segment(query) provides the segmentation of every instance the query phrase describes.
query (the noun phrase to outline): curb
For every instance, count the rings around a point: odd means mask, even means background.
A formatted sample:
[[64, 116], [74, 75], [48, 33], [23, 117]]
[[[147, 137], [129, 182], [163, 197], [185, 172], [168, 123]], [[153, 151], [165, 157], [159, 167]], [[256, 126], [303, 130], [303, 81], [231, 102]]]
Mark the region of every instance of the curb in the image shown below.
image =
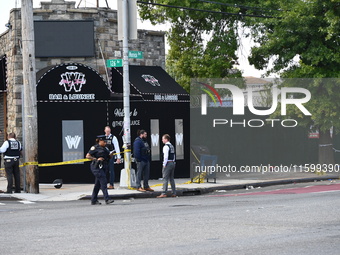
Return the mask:
[[[290, 184], [295, 183], [299, 183], [330, 180], [339, 179], [339, 176], [325, 176], [323, 177], [304, 178], [294, 179], [287, 179], [271, 181], [267, 181], [251, 183], [231, 185], [223, 185], [214, 187], [204, 188], [186, 188], [177, 190], [177, 196], [190, 196], [201, 195], [213, 192], [217, 190], [229, 190], [244, 189], [249, 186], [258, 187], [266, 187], [270, 186]], [[144, 192], [129, 194], [125, 194], [109, 195], [113, 199], [125, 199], [148, 198], [155, 198], [163, 192], [157, 191], [155, 192]], [[91, 200], [91, 195], [87, 195], [77, 200]], [[98, 199], [103, 199], [103, 195], [98, 195]]]
[[4, 194], [6, 195], [0, 195], [0, 201], [18, 201], [23, 199], [20, 199], [9, 194]]

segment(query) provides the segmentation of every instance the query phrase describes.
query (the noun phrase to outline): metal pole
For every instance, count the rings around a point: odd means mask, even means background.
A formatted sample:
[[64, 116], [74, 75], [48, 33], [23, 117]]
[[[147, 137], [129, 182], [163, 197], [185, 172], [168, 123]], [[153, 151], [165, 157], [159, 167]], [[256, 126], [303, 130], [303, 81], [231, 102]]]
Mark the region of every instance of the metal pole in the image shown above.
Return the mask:
[[130, 96], [129, 73], [128, 49], [128, 25], [129, 27], [128, 20], [128, 0], [123, 0], [123, 40], [123, 97], [124, 119], [124, 130], [123, 139], [125, 152], [124, 153], [124, 168], [126, 172], [128, 188], [131, 185], [130, 180], [130, 173], [131, 165], [130, 167], [131, 155], [131, 151], [130, 153], [131, 145], [130, 122]]
[[[27, 180], [26, 176], [27, 172], [26, 170], [26, 166], [23, 166], [23, 191], [26, 192], [27, 192]], [[24, 105], [25, 105], [24, 100], [24, 93], [22, 89], [21, 93], [22, 99], [22, 116], [25, 116], [25, 112]], [[22, 145], [24, 149], [25, 147], [25, 141], [26, 141], [25, 137], [25, 133], [23, 130], [22, 139]], [[25, 123], [25, 118], [22, 118], [22, 123], [23, 129], [24, 131]], [[27, 162], [25, 158], [25, 154], [24, 153], [23, 158], [24, 162]]]
[[[33, 11], [33, 5], [32, 0], [22, 0], [21, 14], [22, 20], [22, 46], [23, 68], [23, 89], [24, 117], [23, 115], [24, 123], [23, 129], [24, 145], [25, 145], [24, 152], [26, 162], [37, 162], [38, 146], [37, 119], [36, 81], [35, 51], [34, 42], [34, 34]], [[39, 180], [38, 165], [26, 165], [27, 192], [32, 193], [39, 193]]]

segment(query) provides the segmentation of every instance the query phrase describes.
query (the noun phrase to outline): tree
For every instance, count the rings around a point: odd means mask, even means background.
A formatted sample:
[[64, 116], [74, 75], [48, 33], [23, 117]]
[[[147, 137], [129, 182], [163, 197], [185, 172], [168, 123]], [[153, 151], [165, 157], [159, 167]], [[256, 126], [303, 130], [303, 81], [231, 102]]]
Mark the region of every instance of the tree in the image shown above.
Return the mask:
[[[302, 118], [301, 112], [289, 109], [289, 117], [297, 117], [301, 125], [317, 128], [320, 133], [320, 145], [331, 144], [330, 127], [340, 130], [340, 94], [335, 93], [339, 87], [339, 80], [323, 78], [339, 78], [340, 72], [340, 55], [339, 51], [340, 35], [340, 4], [338, 0], [258, 0], [249, 2], [245, 0], [223, 0], [215, 1], [193, 0], [153, 0], [149, 3], [161, 4], [199, 9], [207, 11], [213, 11], [213, 13], [179, 9], [156, 5], [146, 4], [140, 4], [140, 14], [143, 19], [147, 19], [154, 23], [170, 22], [172, 27], [168, 34], [170, 49], [167, 58], [167, 70], [181, 85], [188, 89], [190, 82], [190, 78], [213, 78], [240, 77], [240, 72], [233, 73], [233, 67], [237, 62], [237, 57], [235, 53], [239, 45], [237, 30], [241, 27], [249, 28], [254, 39], [257, 44], [253, 47], [249, 60], [257, 69], [269, 68], [271, 61], [273, 66], [268, 73], [278, 73], [285, 78], [316, 78], [312, 81], [306, 82], [306, 87], [312, 94], [312, 98], [306, 106], [313, 116]], [[333, 155], [332, 146], [320, 146], [319, 163], [334, 163]], [[290, 84], [285, 83], [285, 86], [294, 86]]]
[[180, 84], [188, 91], [191, 78], [208, 78], [241, 77], [241, 73], [233, 68], [237, 61], [236, 51], [238, 47], [237, 22], [237, 16], [226, 16], [215, 12], [220, 11], [229, 11], [238, 12], [240, 8], [234, 7], [207, 3], [203, 1], [163, 0], [154, 0], [153, 3], [199, 9], [207, 11], [215, 11], [214, 13], [204, 12], [192, 10], [186, 10], [154, 5], [139, 4], [141, 18], [149, 20], [154, 24], [158, 23], [171, 22], [171, 28], [168, 32], [168, 39], [170, 47], [167, 57], [167, 70], [176, 80]]
[[[301, 116], [301, 112], [290, 109], [289, 116], [299, 118], [302, 124], [308, 127], [312, 126], [318, 129], [320, 134], [319, 145], [319, 163], [334, 163], [334, 156], [330, 129], [340, 130], [340, 84], [339, 80], [340, 74], [340, 55], [339, 51], [340, 37], [340, 3], [336, 0], [308, 0], [280, 1], [272, 0], [267, 3], [282, 11], [277, 13], [277, 18], [264, 20], [259, 24], [255, 24], [250, 21], [246, 24], [252, 29], [252, 34], [257, 44], [252, 50], [249, 60], [257, 69], [263, 69], [269, 66], [270, 60], [274, 63], [269, 72], [279, 72], [283, 78], [315, 78], [308, 81], [304, 80], [305, 88], [311, 92], [312, 98], [306, 106], [313, 116], [306, 118]], [[283, 86], [300, 86], [291, 82]]]

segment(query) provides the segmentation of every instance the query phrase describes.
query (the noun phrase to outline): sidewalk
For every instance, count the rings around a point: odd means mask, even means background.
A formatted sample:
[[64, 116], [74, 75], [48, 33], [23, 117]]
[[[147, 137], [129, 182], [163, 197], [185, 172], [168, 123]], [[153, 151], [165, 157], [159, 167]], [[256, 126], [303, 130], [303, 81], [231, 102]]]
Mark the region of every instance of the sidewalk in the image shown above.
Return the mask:
[[[218, 190], [227, 190], [244, 189], [248, 187], [260, 187], [301, 182], [311, 182], [319, 180], [339, 179], [339, 175], [323, 175], [319, 176], [315, 174], [305, 173], [306, 174], [292, 175], [283, 175], [267, 174], [266, 176], [256, 175], [233, 176], [228, 178], [217, 178], [216, 183], [211, 182], [197, 183], [191, 183], [189, 178], [175, 180], [178, 196], [200, 195]], [[0, 200], [16, 200], [39, 201], [71, 201], [85, 199], [90, 199], [92, 194], [93, 184], [63, 184], [61, 188], [57, 189], [51, 184], [39, 184], [40, 194], [21, 193], [5, 194], [0, 192]], [[161, 194], [162, 186], [162, 180], [150, 180], [149, 184], [156, 192], [141, 192], [134, 190], [130, 190], [126, 188], [119, 188], [119, 183], [115, 183], [115, 189], [109, 191], [110, 196], [114, 199], [150, 198], [153, 198]], [[0, 190], [4, 191], [6, 190], [7, 182], [6, 178], [0, 176]], [[103, 200], [101, 190], [99, 193], [99, 198]]]

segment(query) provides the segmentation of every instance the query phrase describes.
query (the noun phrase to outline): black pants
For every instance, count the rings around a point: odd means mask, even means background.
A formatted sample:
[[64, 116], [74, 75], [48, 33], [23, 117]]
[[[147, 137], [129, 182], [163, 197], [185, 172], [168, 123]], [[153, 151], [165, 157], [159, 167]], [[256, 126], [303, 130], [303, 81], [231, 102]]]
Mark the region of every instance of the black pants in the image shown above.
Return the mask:
[[4, 159], [5, 165], [5, 169], [8, 183], [7, 187], [7, 191], [8, 193], [12, 193], [13, 181], [13, 177], [14, 175], [15, 185], [15, 192], [19, 192], [21, 191], [20, 182], [20, 174], [19, 163], [19, 159], [15, 159], [11, 158], [13, 159]]
[[104, 198], [106, 201], [110, 199], [107, 189], [107, 181], [106, 174], [107, 164], [104, 164], [102, 169], [96, 168], [92, 163], [91, 165], [91, 170], [95, 177], [95, 183], [92, 194], [91, 201], [91, 202], [95, 203], [98, 199], [98, 194], [100, 189], [102, 190], [104, 197]]

